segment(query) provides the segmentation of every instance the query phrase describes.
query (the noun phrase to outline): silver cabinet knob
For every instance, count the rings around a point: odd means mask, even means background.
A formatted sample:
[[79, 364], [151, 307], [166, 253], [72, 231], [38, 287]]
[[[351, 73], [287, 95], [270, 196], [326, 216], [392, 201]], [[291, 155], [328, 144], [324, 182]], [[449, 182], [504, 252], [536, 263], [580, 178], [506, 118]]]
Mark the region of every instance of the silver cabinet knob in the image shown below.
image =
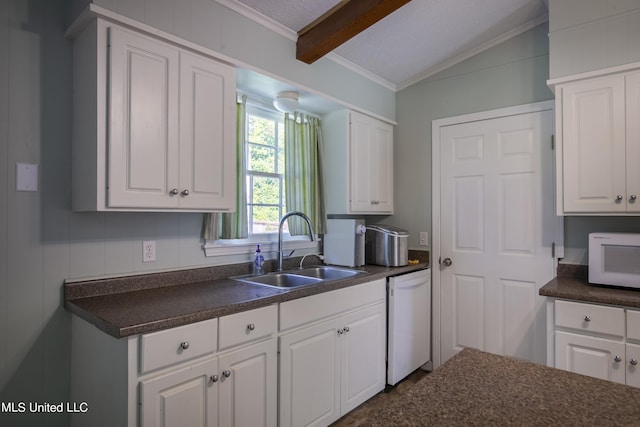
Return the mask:
[[448, 267], [452, 265], [452, 261], [450, 257], [449, 259], [448, 257], [443, 260], [442, 259], [442, 264], [447, 267]]
[[631, 202], [635, 202], [637, 198], [638, 197], [634, 194], [630, 195], [629, 199]]
[[186, 190], [183, 190], [181, 194], [184, 196], [188, 196], [190, 193], [188, 189], [184, 189]]
[[622, 358], [619, 356], [617, 354], [614, 358], [614, 360], [617, 364], [618, 363], [622, 361]]
[[621, 195], [617, 195], [616, 198], [616, 202], [619, 202], [623, 200], [623, 196]]
[[223, 373], [222, 373], [225, 378], [228, 378], [231, 374], [232, 373], [228, 370], [224, 370]]
[[591, 319], [590, 315], [585, 315], [584, 317], [584, 321], [586, 322], [590, 322], [591, 320]]
[[340, 336], [341, 335], [344, 333], [344, 329], [338, 329], [337, 332]]
[[638, 364], [638, 360], [634, 358], [631, 358], [629, 362], [631, 365], [636, 366]]
[[349, 328], [347, 325], [345, 328], [344, 326], [344, 331], [345, 333], [349, 332]]
[[256, 330], [255, 329], [255, 324], [251, 323], [247, 325], [247, 329], [250, 331]]
[[189, 347], [189, 342], [187, 341], [185, 341], [180, 343], [180, 348], [184, 350], [187, 350]]
[[218, 375], [217, 375], [213, 374], [215, 375], [210, 376], [210, 382], [214, 383], [218, 381], [219, 379]]
[[177, 195], [179, 194], [179, 190], [177, 188], [173, 188], [170, 192], [171, 195]]

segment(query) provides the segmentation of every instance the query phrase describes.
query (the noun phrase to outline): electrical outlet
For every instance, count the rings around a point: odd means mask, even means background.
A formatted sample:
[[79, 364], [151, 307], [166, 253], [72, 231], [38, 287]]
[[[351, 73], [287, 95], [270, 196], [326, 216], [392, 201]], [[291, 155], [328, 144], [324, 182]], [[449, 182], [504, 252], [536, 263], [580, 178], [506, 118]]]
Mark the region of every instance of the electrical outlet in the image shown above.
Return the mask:
[[428, 232], [420, 232], [419, 235], [419, 244], [422, 246], [428, 246]]
[[143, 248], [142, 261], [145, 262], [152, 262], [156, 261], [156, 241], [143, 241]]

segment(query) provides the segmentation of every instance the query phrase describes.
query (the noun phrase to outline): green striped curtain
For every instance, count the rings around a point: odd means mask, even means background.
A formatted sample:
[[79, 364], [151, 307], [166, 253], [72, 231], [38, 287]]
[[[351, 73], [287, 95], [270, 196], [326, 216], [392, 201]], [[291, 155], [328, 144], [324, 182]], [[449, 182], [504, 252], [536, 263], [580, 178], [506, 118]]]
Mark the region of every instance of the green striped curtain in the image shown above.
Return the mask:
[[[300, 211], [304, 213], [310, 218], [314, 233], [319, 234], [324, 234], [326, 229], [326, 204], [325, 187], [324, 164], [321, 127], [319, 118], [296, 112], [292, 115], [287, 113], [284, 120], [285, 168], [285, 203], [287, 211]], [[288, 226], [291, 235], [307, 235], [307, 225], [301, 218], [293, 216], [288, 219]]]
[[246, 97], [244, 94], [238, 101], [236, 115], [236, 148], [237, 152], [236, 161], [236, 180], [237, 184], [236, 207], [235, 212], [227, 213], [208, 213], [204, 215], [202, 236], [205, 240], [230, 239], [243, 239], [248, 237], [247, 200], [246, 187], [245, 183], [246, 177], [246, 164], [245, 123]]

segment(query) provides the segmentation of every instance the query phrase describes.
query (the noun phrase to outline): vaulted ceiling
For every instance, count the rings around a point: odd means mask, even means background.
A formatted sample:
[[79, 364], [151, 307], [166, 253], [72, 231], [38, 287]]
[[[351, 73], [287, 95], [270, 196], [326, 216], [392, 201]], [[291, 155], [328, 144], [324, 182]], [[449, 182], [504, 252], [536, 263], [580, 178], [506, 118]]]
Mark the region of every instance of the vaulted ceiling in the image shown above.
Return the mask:
[[[334, 49], [327, 57], [341, 63], [394, 90], [400, 90], [542, 23], [548, 20], [548, 0], [412, 0]], [[345, 0], [216, 0], [297, 41], [298, 32]]]

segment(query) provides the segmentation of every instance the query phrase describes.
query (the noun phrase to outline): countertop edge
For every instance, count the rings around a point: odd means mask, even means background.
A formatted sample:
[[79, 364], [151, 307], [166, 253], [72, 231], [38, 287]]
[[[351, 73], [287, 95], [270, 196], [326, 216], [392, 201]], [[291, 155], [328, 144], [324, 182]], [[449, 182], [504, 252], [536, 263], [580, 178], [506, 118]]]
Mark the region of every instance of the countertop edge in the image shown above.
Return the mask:
[[547, 297], [566, 299], [577, 301], [596, 303], [600, 304], [615, 305], [636, 308], [640, 308], [640, 290], [618, 287], [614, 287], [592, 284], [589, 283], [587, 279], [579, 277], [556, 277], [539, 289], [539, 295]]
[[[219, 317], [266, 306], [348, 287], [385, 278], [404, 274], [429, 268], [428, 262], [400, 267], [389, 267], [368, 265], [361, 268], [368, 273], [350, 278], [328, 282], [317, 286], [311, 286], [285, 291], [279, 290], [275, 294], [246, 301], [231, 302], [222, 306], [183, 312], [166, 317], [162, 317], [139, 323], [131, 324], [121, 324], [83, 307], [83, 303], [99, 301], [108, 305], [108, 299], [114, 295], [124, 299], [138, 292], [160, 292], [164, 289], [186, 285], [196, 286], [200, 283], [183, 283], [172, 285], [156, 286], [143, 276], [140, 281], [151, 285], [142, 289], [134, 286], [132, 290], [125, 292], [120, 284], [114, 293], [103, 293], [99, 295], [81, 296], [87, 293], [80, 292], [65, 293], [64, 308], [70, 312], [95, 326], [102, 331], [117, 339], [135, 335], [153, 332]], [[230, 286], [231, 279], [214, 279], [206, 281], [208, 286], [225, 285]], [[239, 287], [247, 285], [233, 281]], [[79, 286], [76, 282], [71, 286]]]

